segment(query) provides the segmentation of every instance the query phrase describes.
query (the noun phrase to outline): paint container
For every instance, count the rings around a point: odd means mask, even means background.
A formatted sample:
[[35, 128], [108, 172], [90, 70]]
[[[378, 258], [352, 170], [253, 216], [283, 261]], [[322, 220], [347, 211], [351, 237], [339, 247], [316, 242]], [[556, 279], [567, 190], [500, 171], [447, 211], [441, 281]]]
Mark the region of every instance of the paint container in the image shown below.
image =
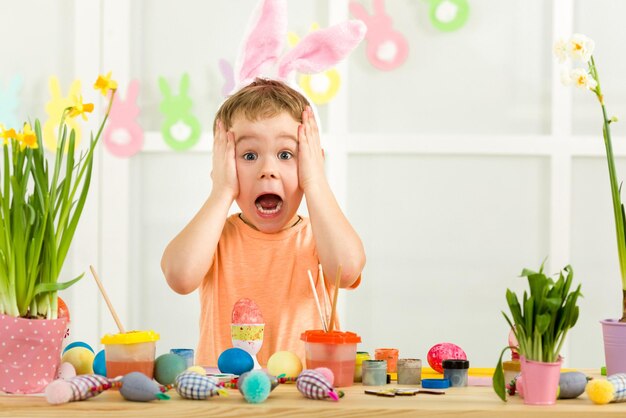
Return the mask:
[[160, 337], [158, 333], [151, 331], [130, 331], [125, 333], [111, 334], [107, 334], [101, 338], [101, 342], [104, 346], [105, 352], [107, 377], [114, 378], [118, 376], [122, 376], [134, 371], [141, 372], [152, 380], [153, 374], [156, 346], [156, 342]]
[[362, 382], [362, 362], [365, 360], [371, 360], [370, 356], [368, 352], [357, 352], [356, 355], [355, 367], [354, 378], [354, 382]]
[[421, 383], [421, 375], [422, 363], [420, 359], [399, 359], [397, 369], [397, 383], [403, 385], [417, 385]]
[[468, 381], [468, 377], [469, 361], [465, 360], [455, 359], [447, 359], [442, 361], [442, 365], [444, 373], [444, 379], [449, 379], [451, 387], [462, 387], [467, 386]]
[[387, 384], [387, 364], [386, 360], [364, 360], [362, 364], [362, 384], [365, 386], [381, 386]]
[[399, 352], [398, 349], [392, 348], [380, 348], [375, 350], [375, 360], [387, 360], [387, 373], [397, 373], [397, 364]]
[[361, 342], [361, 338], [355, 333], [338, 331], [326, 332], [322, 330], [308, 330], [301, 334], [301, 338], [305, 343], [305, 357], [307, 369], [314, 369], [320, 367], [327, 367], [334, 373], [334, 387], [345, 387], [353, 385], [355, 367], [356, 353], [356, 347], [357, 343]]
[[180, 356], [185, 360], [187, 367], [188, 368], [192, 366], [194, 366], [194, 351], [193, 349], [181, 348], [173, 348], [175, 349], [170, 349], [170, 354], [175, 354]]

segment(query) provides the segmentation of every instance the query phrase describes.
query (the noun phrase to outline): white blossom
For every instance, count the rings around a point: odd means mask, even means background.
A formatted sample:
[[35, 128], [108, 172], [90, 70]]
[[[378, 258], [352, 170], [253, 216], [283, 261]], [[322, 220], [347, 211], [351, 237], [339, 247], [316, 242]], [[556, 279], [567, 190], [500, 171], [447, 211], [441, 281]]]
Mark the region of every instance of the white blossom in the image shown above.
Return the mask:
[[585, 70], [581, 68], [577, 68], [572, 70], [571, 70], [569, 74], [570, 84], [574, 84], [576, 87], [583, 88], [591, 90], [595, 89], [597, 85], [597, 81]]
[[584, 35], [580, 34], [573, 34], [568, 42], [566, 47], [568, 54], [572, 59], [579, 60], [585, 63], [589, 61], [593, 52], [595, 45], [594, 41]]

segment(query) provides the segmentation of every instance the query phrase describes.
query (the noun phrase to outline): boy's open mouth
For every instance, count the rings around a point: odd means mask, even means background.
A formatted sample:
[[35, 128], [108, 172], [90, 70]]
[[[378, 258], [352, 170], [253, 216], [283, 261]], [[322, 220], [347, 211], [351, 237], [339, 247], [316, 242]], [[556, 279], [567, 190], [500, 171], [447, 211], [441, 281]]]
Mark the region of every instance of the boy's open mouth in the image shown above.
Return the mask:
[[274, 214], [280, 211], [283, 201], [281, 197], [275, 194], [264, 194], [255, 199], [255, 204], [257, 209], [261, 214], [268, 215]]

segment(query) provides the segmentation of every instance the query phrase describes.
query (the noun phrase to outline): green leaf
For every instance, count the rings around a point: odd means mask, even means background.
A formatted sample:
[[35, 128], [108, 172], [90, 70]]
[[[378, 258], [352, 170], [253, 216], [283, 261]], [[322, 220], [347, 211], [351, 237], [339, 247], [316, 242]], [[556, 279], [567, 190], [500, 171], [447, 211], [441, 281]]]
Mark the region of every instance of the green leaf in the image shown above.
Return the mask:
[[503, 349], [501, 353], [492, 378], [492, 386], [495, 392], [502, 401], [507, 401], [506, 394], [506, 388], [505, 384], [503, 368], [502, 363], [502, 359], [505, 352], [511, 348], [507, 346]]
[[34, 295], [37, 295], [42, 293], [53, 292], [66, 289], [80, 280], [84, 276], [84, 272], [82, 274], [75, 278], [69, 281], [65, 282], [59, 282], [41, 283], [36, 286], [35, 290]]
[[535, 328], [539, 334], [544, 334], [548, 328], [549, 324], [550, 324], [551, 316], [550, 314], [542, 314], [538, 316], [537, 315], [536, 324], [536, 328]]

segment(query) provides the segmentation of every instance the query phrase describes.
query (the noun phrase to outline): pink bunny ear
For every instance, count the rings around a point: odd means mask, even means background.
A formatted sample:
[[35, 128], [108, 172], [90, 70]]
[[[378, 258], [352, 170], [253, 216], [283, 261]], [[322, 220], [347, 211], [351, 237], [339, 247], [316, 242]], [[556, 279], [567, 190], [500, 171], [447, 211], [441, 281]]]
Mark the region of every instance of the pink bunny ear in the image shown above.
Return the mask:
[[315, 31], [309, 34], [282, 58], [278, 71], [278, 78], [285, 79], [292, 70], [308, 74], [321, 72], [331, 67], [347, 56], [361, 41], [364, 37], [366, 32], [366, 26], [361, 20], [352, 20], [324, 29]]
[[287, 5], [285, 0], [264, 0], [258, 9], [251, 21], [255, 23], [250, 25], [251, 29], [245, 38], [237, 63], [235, 72], [237, 84], [253, 79], [256, 76], [260, 75], [265, 66], [275, 62], [283, 48], [287, 32]]

